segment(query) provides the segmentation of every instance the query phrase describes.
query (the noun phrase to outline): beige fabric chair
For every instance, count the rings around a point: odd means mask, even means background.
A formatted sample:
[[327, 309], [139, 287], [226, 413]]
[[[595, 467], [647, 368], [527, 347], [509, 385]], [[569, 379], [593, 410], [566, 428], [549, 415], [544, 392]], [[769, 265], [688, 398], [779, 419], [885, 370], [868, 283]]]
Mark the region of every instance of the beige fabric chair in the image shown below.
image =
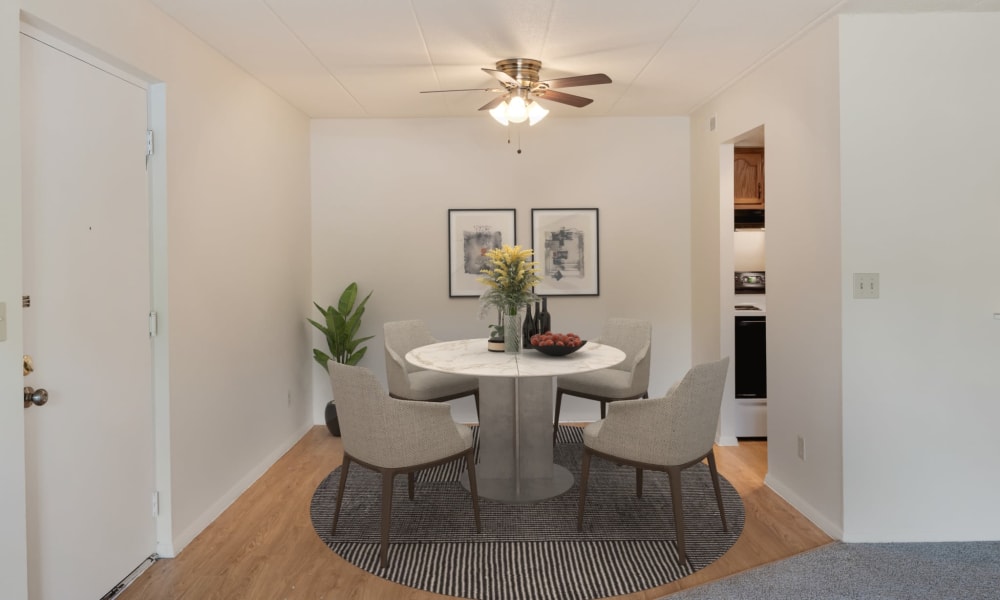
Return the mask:
[[625, 360], [614, 367], [583, 373], [558, 377], [553, 432], [553, 444], [558, 430], [562, 399], [563, 394], [600, 401], [600, 417], [605, 419], [607, 403], [619, 400], [647, 398], [651, 356], [651, 322], [643, 320], [620, 318], [611, 318], [606, 321], [599, 338], [593, 341], [620, 349], [626, 354]]
[[464, 457], [468, 471], [476, 532], [481, 531], [472, 430], [467, 426], [455, 423], [450, 416], [450, 406], [403, 401], [389, 397], [371, 371], [362, 367], [344, 365], [331, 361], [328, 366], [340, 423], [344, 455], [331, 532], [335, 536], [350, 465], [356, 463], [382, 474], [382, 498], [380, 564], [384, 569], [388, 564], [388, 549], [394, 476], [403, 473], [408, 474], [408, 494], [411, 501], [414, 496], [414, 472]]
[[384, 325], [385, 360], [389, 392], [390, 397], [406, 400], [441, 402], [473, 395], [475, 401], [477, 416], [479, 411], [479, 383], [477, 377], [436, 372], [418, 367], [405, 361], [406, 354], [413, 349], [441, 341], [432, 336], [422, 320], [387, 321]]
[[728, 356], [718, 361], [695, 366], [662, 398], [625, 401], [612, 404], [606, 419], [585, 426], [583, 433], [584, 443], [577, 530], [582, 530], [591, 456], [598, 456], [613, 462], [636, 467], [636, 495], [642, 496], [642, 474], [644, 469], [662, 471], [668, 474], [671, 491], [680, 562], [686, 561], [681, 482], [681, 471], [707, 458], [724, 531], [728, 531], [713, 448], [729, 362]]

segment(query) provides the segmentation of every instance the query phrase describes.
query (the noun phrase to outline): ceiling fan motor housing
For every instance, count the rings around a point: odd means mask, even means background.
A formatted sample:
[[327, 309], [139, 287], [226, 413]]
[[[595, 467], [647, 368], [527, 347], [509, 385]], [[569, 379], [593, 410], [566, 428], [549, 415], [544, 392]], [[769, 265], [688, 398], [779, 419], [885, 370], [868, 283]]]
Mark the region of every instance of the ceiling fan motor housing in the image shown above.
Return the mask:
[[541, 61], [534, 59], [518, 58], [500, 60], [496, 62], [496, 69], [516, 80], [521, 88], [530, 88], [539, 81], [539, 72], [542, 65]]

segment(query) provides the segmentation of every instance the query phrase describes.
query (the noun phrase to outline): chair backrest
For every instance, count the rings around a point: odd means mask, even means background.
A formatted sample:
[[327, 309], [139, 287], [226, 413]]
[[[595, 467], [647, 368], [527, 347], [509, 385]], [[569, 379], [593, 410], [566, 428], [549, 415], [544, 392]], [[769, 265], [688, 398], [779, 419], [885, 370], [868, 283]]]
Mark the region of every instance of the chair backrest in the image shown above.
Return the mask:
[[399, 402], [389, 397], [373, 372], [364, 367], [344, 365], [330, 360], [328, 364], [334, 400], [340, 422], [341, 436], [344, 450], [356, 458], [377, 466], [385, 466], [399, 462], [406, 458], [405, 440], [400, 439], [400, 433], [387, 425], [391, 422], [392, 403]]
[[728, 369], [729, 357], [725, 357], [717, 361], [698, 365], [691, 368], [684, 377], [671, 391], [661, 403], [663, 410], [663, 422], [658, 424], [662, 429], [663, 446], [661, 450], [666, 456], [669, 463], [680, 464], [701, 457], [711, 449], [715, 439]]
[[363, 367], [345, 365], [331, 361], [327, 364], [338, 414], [344, 451], [359, 460], [373, 466], [385, 468], [397, 468], [424, 464], [467, 449], [471, 443], [471, 433], [464, 439], [450, 414], [450, 406], [443, 404], [416, 402], [391, 398], [370, 370]]
[[430, 333], [424, 321], [420, 320], [387, 321], [383, 326], [384, 336], [385, 360], [389, 392], [394, 395], [405, 397], [409, 397], [410, 386], [407, 374], [418, 371], [423, 369], [407, 362], [404, 357], [408, 352], [416, 348], [438, 342]]
[[633, 372], [634, 387], [642, 387], [639, 391], [643, 391], [648, 386], [651, 351], [651, 322], [644, 320], [625, 318], [610, 318], [604, 323], [599, 339], [600, 343], [612, 346], [621, 350], [626, 354], [626, 359], [612, 368], [624, 371]]

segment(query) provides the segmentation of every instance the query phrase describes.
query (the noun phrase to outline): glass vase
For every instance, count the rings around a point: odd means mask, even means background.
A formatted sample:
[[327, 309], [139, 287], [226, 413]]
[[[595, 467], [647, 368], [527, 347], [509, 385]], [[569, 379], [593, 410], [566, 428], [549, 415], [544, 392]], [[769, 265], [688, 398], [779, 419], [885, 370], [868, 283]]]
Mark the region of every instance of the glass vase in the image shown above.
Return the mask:
[[521, 353], [521, 312], [516, 310], [511, 314], [504, 314], [504, 344], [506, 353]]

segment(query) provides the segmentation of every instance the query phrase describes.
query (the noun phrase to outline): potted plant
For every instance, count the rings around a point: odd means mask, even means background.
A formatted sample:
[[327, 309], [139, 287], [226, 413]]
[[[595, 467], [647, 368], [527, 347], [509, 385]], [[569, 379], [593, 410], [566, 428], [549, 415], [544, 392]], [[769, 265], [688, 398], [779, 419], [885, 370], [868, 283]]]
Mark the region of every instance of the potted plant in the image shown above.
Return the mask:
[[489, 325], [490, 332], [490, 336], [488, 339], [488, 350], [492, 352], [505, 352], [504, 327], [501, 311], [498, 307], [497, 316], [497, 323]]
[[[337, 305], [324, 308], [313, 302], [324, 318], [322, 323], [309, 318], [308, 321], [325, 335], [328, 353], [319, 348], [313, 349], [315, 361], [328, 371], [328, 363], [331, 359], [341, 364], [356, 365], [365, 355], [368, 347], [361, 345], [375, 336], [369, 336], [360, 338], [356, 337], [360, 327], [366, 304], [372, 293], [371, 291], [361, 302], [356, 304], [358, 289], [356, 282], [351, 282], [340, 295]], [[335, 400], [331, 400], [326, 406], [325, 415], [327, 426], [332, 435], [339, 437], [340, 433], [336, 411]]]

